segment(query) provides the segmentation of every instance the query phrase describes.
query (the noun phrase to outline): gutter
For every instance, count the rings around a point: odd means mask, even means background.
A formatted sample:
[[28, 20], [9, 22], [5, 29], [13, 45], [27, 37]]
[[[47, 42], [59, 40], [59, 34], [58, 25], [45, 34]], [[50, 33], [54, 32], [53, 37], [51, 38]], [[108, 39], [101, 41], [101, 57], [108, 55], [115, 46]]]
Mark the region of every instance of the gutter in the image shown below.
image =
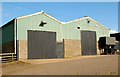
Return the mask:
[[15, 17], [14, 22], [14, 53], [17, 54], [17, 50], [16, 47], [17, 49], [16, 44], [16, 21], [17, 19]]

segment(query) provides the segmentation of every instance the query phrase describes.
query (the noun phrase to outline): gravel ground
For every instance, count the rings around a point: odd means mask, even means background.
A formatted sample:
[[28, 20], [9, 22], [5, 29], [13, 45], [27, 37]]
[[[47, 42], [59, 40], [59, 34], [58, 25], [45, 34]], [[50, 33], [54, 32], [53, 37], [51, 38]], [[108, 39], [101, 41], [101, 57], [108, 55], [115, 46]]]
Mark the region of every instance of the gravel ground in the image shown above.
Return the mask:
[[3, 64], [2, 69], [3, 75], [117, 75], [118, 73], [118, 56], [116, 55], [111, 55], [103, 56], [98, 55], [94, 56], [80, 56], [71, 58], [57, 59], [45, 59], [29, 60], [22, 60], [21, 62], [13, 63]]

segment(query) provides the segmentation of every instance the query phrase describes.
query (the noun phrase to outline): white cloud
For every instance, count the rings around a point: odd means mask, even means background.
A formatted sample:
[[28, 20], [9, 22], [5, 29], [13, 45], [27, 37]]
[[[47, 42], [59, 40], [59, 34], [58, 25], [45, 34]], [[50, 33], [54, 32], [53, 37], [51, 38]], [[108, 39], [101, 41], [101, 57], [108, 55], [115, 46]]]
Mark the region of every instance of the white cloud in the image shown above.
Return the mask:
[[119, 33], [115, 30], [110, 30], [110, 34], [117, 33]]
[[63, 24], [65, 24], [65, 22], [60, 22]]

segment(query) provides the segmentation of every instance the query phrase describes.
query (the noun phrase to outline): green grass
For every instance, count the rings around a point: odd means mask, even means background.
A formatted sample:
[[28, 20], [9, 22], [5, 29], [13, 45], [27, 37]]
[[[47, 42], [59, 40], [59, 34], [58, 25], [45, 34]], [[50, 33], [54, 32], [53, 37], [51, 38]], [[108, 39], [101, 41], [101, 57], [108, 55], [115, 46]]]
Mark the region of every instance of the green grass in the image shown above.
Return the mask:
[[80, 75], [79, 71], [78, 73], [77, 71], [76, 75]]
[[116, 72], [110, 72], [110, 75], [112, 75], [116, 74]]

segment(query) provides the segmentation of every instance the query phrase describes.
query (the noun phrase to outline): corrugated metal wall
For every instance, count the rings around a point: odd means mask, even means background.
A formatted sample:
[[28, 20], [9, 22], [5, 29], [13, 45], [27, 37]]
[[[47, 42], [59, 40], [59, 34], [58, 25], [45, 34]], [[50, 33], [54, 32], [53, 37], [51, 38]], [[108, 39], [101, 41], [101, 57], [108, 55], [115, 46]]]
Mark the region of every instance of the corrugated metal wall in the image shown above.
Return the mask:
[[28, 34], [28, 59], [41, 59], [56, 58], [57, 57], [56, 50], [56, 32], [52, 32], [42, 31], [30, 31], [29, 29]]
[[[89, 18], [90, 22], [91, 23], [87, 23], [88, 19], [86, 19], [80, 20], [65, 24], [61, 24], [57, 22], [49, 17], [43, 14], [37, 14], [39, 15], [30, 16], [25, 18], [19, 19], [17, 21], [17, 40], [27, 40], [27, 30], [37, 30], [48, 31], [52, 31], [56, 32], [57, 36], [57, 41], [62, 41], [62, 39], [70, 39], [77, 40], [81, 40], [81, 32], [80, 34], [80, 30], [84, 30], [87, 30], [96, 31], [97, 36], [97, 40], [99, 40], [99, 37], [105, 36], [109, 36], [109, 30], [103, 27], [97, 23], [90, 19]], [[48, 23], [44, 26], [43, 27], [39, 26], [41, 22], [42, 20], [43, 22], [43, 20], [47, 22]], [[80, 29], [79, 31], [79, 29], [76, 27], [80, 26]]]
[[[45, 31], [49, 31], [56, 32], [57, 35], [56, 38], [57, 41], [62, 41], [61, 36], [61, 31], [60, 27], [61, 29], [61, 24], [57, 22], [49, 17], [43, 14], [37, 14], [39, 15], [35, 15], [20, 19], [17, 20], [17, 40], [27, 40], [27, 30], [36, 30]], [[44, 22], [48, 23], [43, 26], [40, 26], [41, 22], [42, 21], [46, 21]]]
[[[97, 37], [96, 35], [97, 38], [97, 42], [99, 39], [99, 37], [105, 36], [109, 36], [109, 30], [105, 28], [93, 21], [89, 19], [90, 21], [90, 23], [87, 23], [87, 19], [82, 19], [84, 20], [80, 20], [65, 24], [62, 24], [62, 28], [63, 36], [62, 35], [63, 39], [68, 39], [81, 40], [81, 32], [80, 34], [80, 30], [83, 30], [97, 31], [96, 32]], [[79, 29], [77, 27], [80, 26], [80, 29], [79, 31]]]
[[7, 25], [6, 23], [2, 28], [2, 44], [4, 44], [14, 41], [14, 20], [10, 21]]
[[96, 43], [96, 32], [94, 31], [81, 31], [81, 43], [82, 55], [96, 55], [97, 54]]
[[2, 47], [2, 52], [5, 53], [13, 53], [14, 51], [14, 20], [10, 21], [10, 22], [6, 24], [2, 27], [1, 28], [0, 35], [1, 33], [1, 38], [0, 41], [1, 39], [0, 44], [2, 44], [1, 49]]

